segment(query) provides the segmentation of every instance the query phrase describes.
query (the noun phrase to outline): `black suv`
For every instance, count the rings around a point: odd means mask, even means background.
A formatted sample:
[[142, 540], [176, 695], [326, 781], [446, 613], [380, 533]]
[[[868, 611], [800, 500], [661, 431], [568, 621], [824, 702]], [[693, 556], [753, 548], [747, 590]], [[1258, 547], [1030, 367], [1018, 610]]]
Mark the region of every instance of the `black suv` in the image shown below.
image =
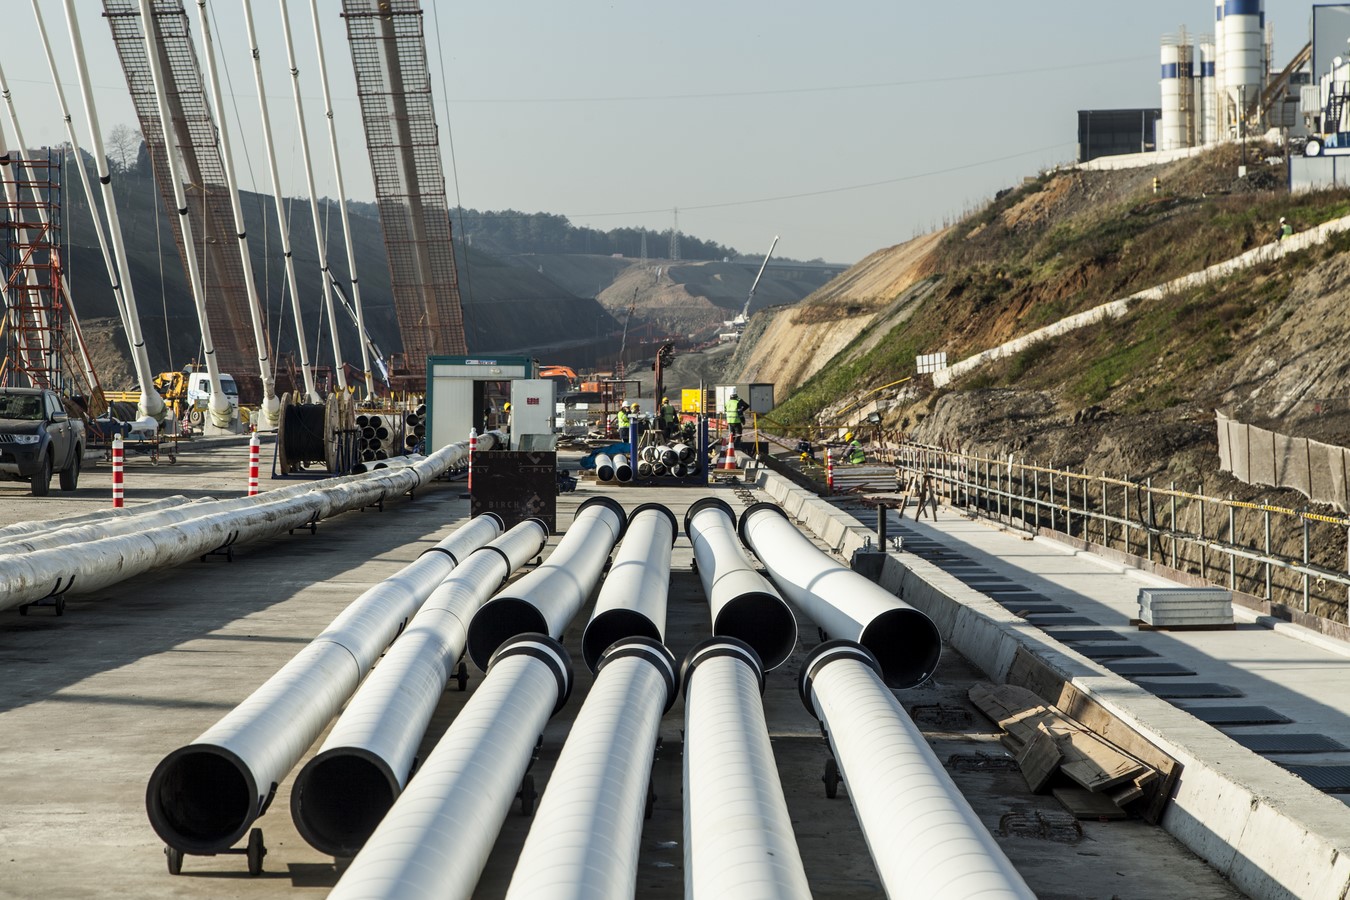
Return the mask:
[[78, 418], [71, 418], [60, 396], [53, 391], [33, 388], [0, 387], [0, 478], [30, 482], [33, 496], [47, 496], [53, 472], [59, 472], [61, 490], [76, 490], [86, 440], [83, 422]]

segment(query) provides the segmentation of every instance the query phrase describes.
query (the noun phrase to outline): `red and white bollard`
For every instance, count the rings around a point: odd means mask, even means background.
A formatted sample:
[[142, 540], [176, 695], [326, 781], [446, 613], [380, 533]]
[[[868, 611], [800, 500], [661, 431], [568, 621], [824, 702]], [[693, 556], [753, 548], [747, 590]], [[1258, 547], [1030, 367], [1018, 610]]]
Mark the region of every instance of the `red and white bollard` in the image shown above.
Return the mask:
[[826, 480], [827, 493], [833, 493], [833, 469], [832, 454], [830, 448], [825, 447], [825, 458]]
[[113, 508], [124, 508], [124, 449], [123, 438], [121, 434], [116, 434], [112, 446], [112, 482]]
[[477, 433], [476, 428], [471, 428], [469, 439], [469, 453], [468, 464], [467, 487], [469, 492], [472, 493], [473, 464], [477, 443]]
[[251, 438], [249, 444], [249, 468], [248, 497], [256, 496], [259, 492], [260, 440], [256, 433]]

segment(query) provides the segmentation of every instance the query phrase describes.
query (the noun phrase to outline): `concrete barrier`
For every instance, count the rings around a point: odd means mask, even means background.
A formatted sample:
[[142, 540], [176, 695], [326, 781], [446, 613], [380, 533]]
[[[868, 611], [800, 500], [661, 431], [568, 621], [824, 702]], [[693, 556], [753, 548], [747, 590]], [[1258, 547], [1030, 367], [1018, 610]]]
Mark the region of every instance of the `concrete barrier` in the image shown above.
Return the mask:
[[[1350, 897], [1350, 808], [1273, 763], [1244, 748], [1218, 730], [1068, 648], [931, 563], [908, 553], [887, 553], [878, 582], [933, 619], [947, 643], [995, 682], [1006, 682], [1020, 654], [1028, 654], [1131, 731], [1182, 765], [1160, 825], [1251, 897], [1276, 899], [1317, 897], [1340, 898]], [[803, 517], [816, 536], [847, 558], [872, 535], [855, 520], [840, 532], [841, 519], [848, 514], [813, 496], [803, 502]], [[780, 490], [774, 473], [763, 473], [757, 483], [771, 496]]]

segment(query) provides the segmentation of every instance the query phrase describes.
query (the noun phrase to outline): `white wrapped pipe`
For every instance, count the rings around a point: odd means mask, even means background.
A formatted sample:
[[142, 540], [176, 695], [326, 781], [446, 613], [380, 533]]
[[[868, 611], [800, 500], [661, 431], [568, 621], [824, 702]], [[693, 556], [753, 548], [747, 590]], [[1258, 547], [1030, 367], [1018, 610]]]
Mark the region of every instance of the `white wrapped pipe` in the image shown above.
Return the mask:
[[684, 816], [685, 896], [691, 900], [719, 900], [724, 897], [811, 898], [810, 892], [775, 764], [762, 703], [763, 669], [758, 656], [748, 644], [732, 638], [714, 638], [698, 644], [686, 658], [682, 671], [685, 700], [685, 739], [683, 765], [685, 812]]
[[664, 639], [670, 572], [671, 551], [678, 528], [674, 514], [662, 504], [648, 503], [637, 507], [629, 516], [627, 529], [602, 586], [591, 618], [582, 636], [583, 659], [589, 669], [594, 673], [605, 650], [621, 638], [641, 636], [660, 642]]
[[17, 523], [0, 528], [0, 544], [6, 544], [14, 540], [22, 540], [38, 534], [46, 534], [59, 530], [126, 517], [142, 515], [191, 503], [202, 502], [182, 495], [168, 497], [132, 506], [115, 508], [110, 507], [91, 512], [45, 520], [37, 520]]
[[683, 443], [677, 443], [671, 447], [675, 452], [680, 463], [688, 464], [694, 459], [695, 453], [693, 448]]
[[506, 896], [510, 900], [573, 900], [631, 900], [635, 895], [640, 840], [653, 759], [661, 717], [675, 703], [678, 681], [675, 658], [660, 642], [646, 638], [631, 638], [608, 648], [599, 664], [597, 675], [565, 743], [523, 847]]
[[614, 544], [621, 539], [627, 524], [627, 518], [621, 505], [607, 497], [594, 497], [582, 503], [560, 542], [544, 563], [481, 607], [470, 622], [467, 646], [469, 656], [480, 669], [485, 669], [494, 651], [513, 635], [538, 632], [557, 639], [596, 587]]
[[627, 455], [621, 453], [613, 455], [612, 459], [614, 470], [614, 476], [617, 481], [621, 483], [631, 482], [633, 477], [633, 470]]
[[685, 515], [685, 529], [694, 550], [695, 562], [710, 607], [713, 635], [739, 638], [752, 647], [768, 669], [774, 669], [788, 659], [796, 643], [797, 627], [793, 613], [772, 585], [754, 569], [743, 553], [736, 534], [734, 513], [729, 505], [717, 498], [704, 498], [694, 503]]
[[494, 652], [488, 672], [440, 741], [329, 895], [330, 900], [393, 898], [401, 900], [469, 900], [509, 808], [529, 766], [534, 745], [550, 717], [564, 706], [572, 686], [570, 658], [561, 644], [542, 634], [516, 636]]
[[1030, 900], [1035, 896], [954, 784], [920, 732], [881, 679], [881, 666], [869, 651], [856, 643], [839, 640], [819, 645], [803, 664], [799, 685], [806, 708], [819, 719], [827, 733], [883, 886], [890, 897], [912, 896], [935, 900], [961, 900], [976, 897], [986, 900]]
[[463, 652], [468, 622], [474, 611], [518, 568], [541, 551], [549, 533], [543, 522], [531, 518], [471, 554], [442, 581], [357, 692], [317, 753], [298, 773], [291, 794], [291, 815], [301, 835], [317, 850], [336, 857], [352, 857], [359, 851], [408, 782], [419, 745], [457, 661]]
[[5, 557], [0, 560], [0, 609], [22, 605], [60, 592], [85, 593], [157, 568], [174, 565], [193, 559], [233, 541], [236, 545], [265, 538], [347, 510], [359, 508], [414, 489], [467, 460], [467, 443], [461, 442], [444, 447], [418, 464], [407, 468], [330, 479], [316, 484], [301, 484], [247, 498], [191, 504], [196, 517], [173, 524], [162, 524], [156, 516], [174, 513], [171, 509], [135, 520], [141, 524], [135, 532]]
[[459, 560], [500, 534], [501, 521], [490, 514], [472, 520], [391, 577], [360, 595], [311, 643], [238, 706], [191, 743], [172, 751], [156, 767], [147, 785], [146, 804], [151, 824], [167, 845], [186, 852], [210, 853], [226, 849], [242, 837], [254, 820], [264, 812], [278, 785], [351, 693], [378, 656]]
[[615, 466], [612, 457], [606, 454], [601, 453], [597, 453], [595, 457], [595, 468], [597, 480], [601, 482], [608, 482], [613, 480], [615, 476]]
[[781, 508], [771, 503], [756, 503], [743, 513], [739, 527], [742, 538], [767, 568], [775, 584], [831, 637], [854, 641], [866, 647], [880, 662], [885, 683], [893, 689], [913, 688], [927, 679], [935, 670], [941, 654], [941, 635], [928, 617], [878, 585], [841, 564], [822, 551], [791, 522]]

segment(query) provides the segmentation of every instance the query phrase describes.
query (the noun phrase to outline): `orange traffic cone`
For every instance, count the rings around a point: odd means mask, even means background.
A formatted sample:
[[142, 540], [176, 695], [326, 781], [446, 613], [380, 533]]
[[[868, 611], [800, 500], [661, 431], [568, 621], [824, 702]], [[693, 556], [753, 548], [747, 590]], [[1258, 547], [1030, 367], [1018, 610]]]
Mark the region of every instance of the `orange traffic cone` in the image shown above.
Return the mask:
[[738, 468], [735, 454], [733, 437], [729, 434], [725, 444], [723, 447], [722, 456], [719, 460], [718, 468], [726, 470], [734, 470]]

